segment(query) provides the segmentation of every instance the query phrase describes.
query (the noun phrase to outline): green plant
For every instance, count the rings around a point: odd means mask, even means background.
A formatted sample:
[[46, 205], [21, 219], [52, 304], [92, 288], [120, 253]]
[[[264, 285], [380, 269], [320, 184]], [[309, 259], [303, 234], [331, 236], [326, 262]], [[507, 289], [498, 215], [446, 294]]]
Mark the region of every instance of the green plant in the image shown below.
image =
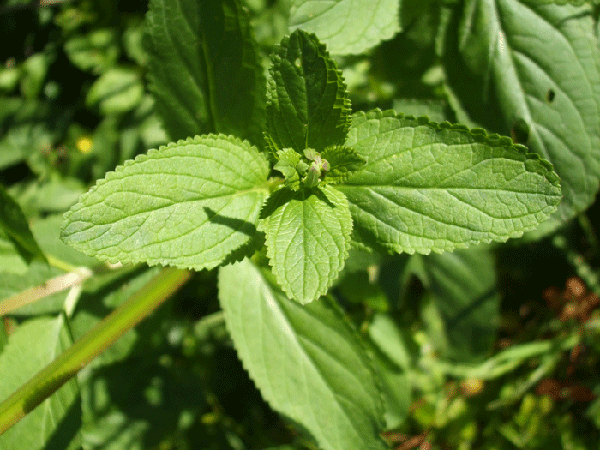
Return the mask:
[[[248, 14], [237, 0], [214, 2], [152, 0], [147, 17], [148, 73], [158, 112], [173, 142], [135, 157], [94, 165], [91, 173], [113, 168], [65, 213], [61, 239], [82, 253], [123, 268], [128, 300], [69, 348], [69, 329], [84, 279], [112, 289], [92, 260], [78, 253], [73, 264], [49, 260], [76, 278], [63, 282], [73, 289], [56, 318], [27, 320], [2, 354], [0, 362], [14, 364], [29, 335], [56, 342], [61, 355], [0, 407], [0, 432], [71, 378], [79, 368], [149, 313], [197, 272], [218, 268], [219, 305], [235, 350], [265, 400], [291, 422], [303, 437], [293, 445], [333, 449], [386, 448], [381, 432], [405, 424], [412, 386], [423, 392], [428, 404], [413, 419], [422, 428], [435, 428], [472, 443], [476, 416], [462, 397], [446, 407], [444, 418], [426, 408], [438, 404], [426, 395], [444, 392], [446, 378], [496, 380], [517, 370], [525, 361], [541, 358], [541, 367], [494, 400], [496, 405], [514, 402], [558, 364], [559, 356], [579, 344], [580, 329], [570, 329], [552, 340], [523, 345], [480, 363], [493, 342], [499, 295], [490, 247], [462, 250], [477, 244], [501, 243], [524, 234], [531, 242], [550, 234], [592, 204], [598, 181], [600, 59], [589, 6], [554, 5], [513, 0], [498, 2], [497, 9], [477, 0], [445, 5], [430, 0], [424, 13], [418, 2], [404, 1], [398, 18], [398, 1], [383, 1], [355, 6], [365, 13], [344, 22], [346, 1], [329, 11], [302, 1], [293, 2], [289, 19], [290, 33], [272, 50], [267, 78]], [[350, 98], [364, 80], [347, 85], [338, 63], [351, 75], [360, 68], [351, 58], [334, 60], [326, 48], [338, 55], [358, 55], [396, 34], [401, 23], [407, 30], [424, 18], [435, 25], [425, 37], [438, 54], [438, 63], [415, 71], [434, 78], [433, 88], [420, 80], [418, 89], [448, 100], [454, 115], [423, 103], [424, 112], [441, 120], [367, 107], [368, 100], [354, 94], [361, 110], [352, 113]], [[108, 117], [125, 113], [145, 98], [138, 71], [114, 66], [113, 49], [89, 69], [103, 73], [87, 96]], [[49, 262], [27, 226], [18, 204], [2, 189], [2, 240], [19, 269]], [[426, 334], [406, 338], [399, 311], [410, 313], [411, 277], [416, 276], [429, 293], [418, 312]], [[559, 35], [571, 71], [567, 76], [542, 44], [525, 44], [518, 38], [537, 25], [547, 33]], [[58, 409], [73, 407], [79, 389], [72, 381], [59, 391]], [[465, 365], [439, 361], [425, 352], [419, 359], [412, 347], [430, 342], [450, 361], [466, 361]], [[546, 434], [524, 441], [513, 438], [522, 423], [502, 427], [511, 442], [547, 442]], [[3, 305], [12, 310], [33, 296], [26, 291]], [[2, 437], [11, 449], [24, 435], [11, 429]], [[98, 42], [91, 33], [64, 47], [74, 52], [83, 41]], [[388, 57], [380, 72], [398, 69]], [[410, 76], [394, 89], [410, 91]], [[566, 431], [571, 434], [571, 420], [557, 420]], [[177, 268], [141, 270], [144, 264]], [[582, 164], [583, 176], [571, 168], [575, 160]], [[504, 50], [508, 44], [516, 56], [507, 59]], [[414, 44], [425, 27], [415, 27]], [[483, 130], [511, 133], [512, 139]], [[384, 280], [388, 272], [401, 286]], [[352, 304], [363, 304], [364, 309], [354, 313]], [[449, 123], [455, 117], [470, 127]], [[545, 402], [544, 417], [553, 411]], [[411, 68], [408, 56], [401, 68]], [[77, 446], [76, 438], [63, 444]], [[434, 79], [440, 67], [445, 75]]]

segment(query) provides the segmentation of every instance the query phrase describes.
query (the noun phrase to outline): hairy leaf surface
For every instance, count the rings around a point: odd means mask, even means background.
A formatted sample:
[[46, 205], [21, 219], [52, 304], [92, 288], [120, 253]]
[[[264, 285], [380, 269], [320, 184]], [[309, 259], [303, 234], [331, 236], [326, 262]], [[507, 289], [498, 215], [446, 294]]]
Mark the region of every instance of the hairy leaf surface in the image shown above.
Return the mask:
[[399, 0], [335, 0], [326, 2], [315, 0], [293, 0], [290, 17], [290, 29], [300, 28], [314, 33], [328, 46], [330, 53], [348, 55], [361, 53], [377, 45], [383, 40], [391, 39], [399, 30]]
[[225, 314], [226, 322], [239, 356], [266, 400], [277, 410], [303, 425], [313, 435], [324, 450], [346, 450], [351, 449], [380, 450], [387, 448], [378, 435], [384, 427], [381, 395], [367, 355], [355, 331], [348, 325], [340, 311], [326, 299], [303, 306], [289, 299], [268, 280], [269, 274], [246, 259], [239, 263], [221, 268], [219, 278], [220, 302]]
[[256, 149], [244, 141], [220, 135], [208, 135], [174, 143], [140, 156], [111, 172], [93, 188], [67, 213], [62, 235], [64, 241], [87, 254], [112, 262], [143, 262], [197, 269], [213, 267], [223, 262], [232, 252], [248, 242], [255, 234], [260, 208], [267, 194], [266, 181], [269, 169], [266, 159]]
[[355, 113], [346, 144], [367, 160], [366, 165], [337, 188], [347, 196], [354, 221], [357, 238], [368, 244], [381, 245], [388, 251], [427, 254], [432, 250], [443, 251], [481, 242], [502, 241], [534, 228], [554, 211], [561, 197], [559, 180], [549, 164], [534, 154], [527, 154], [524, 147], [515, 147], [509, 139], [496, 136], [487, 136], [482, 130], [470, 131], [463, 127], [446, 124], [433, 124], [424, 119], [398, 117], [392, 112]]
[[284, 38], [272, 56], [273, 65], [269, 72], [267, 91], [267, 130], [269, 138], [279, 150], [288, 147], [300, 152], [307, 148], [314, 148], [318, 153], [326, 147], [343, 144], [350, 124], [350, 102], [347, 96], [344, 80], [334, 60], [330, 58], [325, 46], [319, 43], [315, 36], [298, 30], [289, 37]]
[[259, 226], [266, 234], [266, 244], [273, 271], [282, 289], [292, 298], [302, 303], [308, 303], [325, 294], [342, 269], [348, 254], [352, 225], [352, 221], [348, 204], [343, 194], [326, 185], [320, 190], [309, 191], [301, 190], [296, 192], [285, 189], [279, 190], [270, 197], [262, 213], [266, 217]]
[[237, 0], [212, 1], [182, 0], [151, 0], [147, 17], [147, 46], [151, 55], [149, 66], [150, 77], [158, 108], [171, 138], [175, 140], [210, 132], [236, 135], [258, 145], [262, 142], [262, 128], [264, 123], [265, 81], [258, 51], [249, 25], [247, 13]]

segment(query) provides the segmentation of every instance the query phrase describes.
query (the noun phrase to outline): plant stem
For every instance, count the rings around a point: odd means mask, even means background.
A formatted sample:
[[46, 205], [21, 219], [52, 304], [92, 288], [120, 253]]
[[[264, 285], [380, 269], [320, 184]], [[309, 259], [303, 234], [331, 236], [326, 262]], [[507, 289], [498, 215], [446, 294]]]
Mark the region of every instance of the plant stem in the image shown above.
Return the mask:
[[132, 328], [181, 287], [192, 276], [189, 271], [172, 268], [165, 268], [145, 285], [83, 336], [69, 348], [27, 382], [0, 405], [0, 435], [51, 395], [127, 331]]

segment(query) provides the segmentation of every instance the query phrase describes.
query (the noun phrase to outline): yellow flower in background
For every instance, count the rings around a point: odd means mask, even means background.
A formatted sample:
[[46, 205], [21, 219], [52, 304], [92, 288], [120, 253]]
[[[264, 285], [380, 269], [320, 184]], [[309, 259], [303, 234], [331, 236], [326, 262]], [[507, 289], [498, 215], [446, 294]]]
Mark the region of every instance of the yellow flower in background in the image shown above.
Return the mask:
[[76, 146], [78, 150], [82, 153], [86, 154], [90, 152], [92, 148], [93, 144], [93, 143], [92, 139], [88, 136], [83, 136], [76, 141]]

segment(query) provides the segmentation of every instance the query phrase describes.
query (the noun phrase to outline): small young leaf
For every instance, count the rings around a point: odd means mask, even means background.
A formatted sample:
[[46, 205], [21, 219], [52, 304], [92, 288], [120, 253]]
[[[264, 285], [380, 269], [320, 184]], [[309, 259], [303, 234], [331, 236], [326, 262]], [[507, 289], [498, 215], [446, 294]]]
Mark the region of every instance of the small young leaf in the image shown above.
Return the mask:
[[300, 152], [309, 147], [319, 152], [326, 147], [343, 144], [350, 124], [350, 105], [342, 75], [322, 44], [313, 36], [297, 29], [291, 36], [284, 38], [272, 57], [273, 66], [269, 72], [267, 91], [267, 126], [268, 138], [277, 149], [288, 147]]
[[354, 149], [342, 146], [337, 146], [335, 147], [329, 147], [324, 150], [321, 155], [323, 159], [327, 160], [330, 168], [326, 175], [326, 181], [329, 183], [340, 183], [347, 179], [352, 174], [357, 171], [366, 163], [365, 159], [358, 155]]
[[142, 155], [111, 172], [93, 188], [66, 214], [62, 236], [64, 241], [87, 254], [112, 262], [144, 262], [195, 269], [210, 268], [219, 265], [235, 250], [248, 243], [254, 236], [261, 206], [267, 195], [266, 181], [269, 171], [268, 163], [259, 151], [244, 141], [221, 135], [207, 135], [170, 144]]
[[444, 251], [482, 242], [503, 241], [533, 229], [555, 210], [561, 198], [560, 182], [551, 165], [534, 154], [526, 153], [525, 147], [513, 145], [511, 139], [487, 134], [482, 130], [469, 131], [464, 127], [447, 124], [433, 124], [426, 120], [396, 116], [394, 112], [355, 113], [346, 144], [367, 159], [367, 164], [344, 183], [336, 186], [348, 198], [356, 232], [354, 237], [369, 245], [381, 245], [389, 251], [428, 254], [431, 250]]
[[238, 0], [209, 1], [185, 0], [152, 0], [148, 6], [146, 43], [150, 54], [149, 72], [158, 108], [172, 140], [209, 132], [231, 134], [248, 139], [255, 145], [261, 144], [265, 113], [265, 82], [260, 56], [249, 23], [248, 13]]
[[35, 239], [29, 227], [27, 220], [20, 207], [16, 202], [6, 191], [2, 185], [0, 185], [0, 229], [3, 233], [0, 236], [4, 235], [13, 245], [23, 259], [28, 263], [37, 258], [45, 262], [46, 258]]
[[275, 276], [285, 292], [292, 298], [304, 304], [317, 299], [325, 294], [343, 267], [348, 254], [352, 224], [348, 203], [342, 194], [332, 188], [326, 186], [322, 189], [293, 191], [284, 189], [275, 192], [268, 200], [261, 214], [265, 218], [258, 227], [265, 232], [268, 254]]
[[399, 24], [399, 0], [336, 0], [324, 2], [320, 2], [309, 0], [293, 0], [290, 15], [290, 29], [301, 28], [309, 32], [316, 33], [328, 47], [333, 54], [341, 54], [345, 55], [362, 53], [378, 44], [383, 40], [391, 39], [400, 29]]
[[350, 327], [339, 310], [327, 298], [303, 306], [289, 299], [268, 281], [269, 273], [257, 267], [252, 261], [246, 259], [239, 263], [221, 268], [219, 276], [219, 299], [225, 315], [226, 323], [239, 356], [264, 398], [277, 410], [303, 425], [315, 438], [322, 450], [383, 450], [387, 447], [379, 436], [384, 427], [382, 398], [376, 373], [372, 370], [371, 361], [355, 330]]
[[281, 149], [277, 154], [279, 161], [274, 165], [274, 169], [282, 173], [285, 179], [285, 186], [294, 190], [298, 190], [300, 183], [300, 176], [298, 166], [301, 160], [301, 155], [297, 152], [290, 148]]

